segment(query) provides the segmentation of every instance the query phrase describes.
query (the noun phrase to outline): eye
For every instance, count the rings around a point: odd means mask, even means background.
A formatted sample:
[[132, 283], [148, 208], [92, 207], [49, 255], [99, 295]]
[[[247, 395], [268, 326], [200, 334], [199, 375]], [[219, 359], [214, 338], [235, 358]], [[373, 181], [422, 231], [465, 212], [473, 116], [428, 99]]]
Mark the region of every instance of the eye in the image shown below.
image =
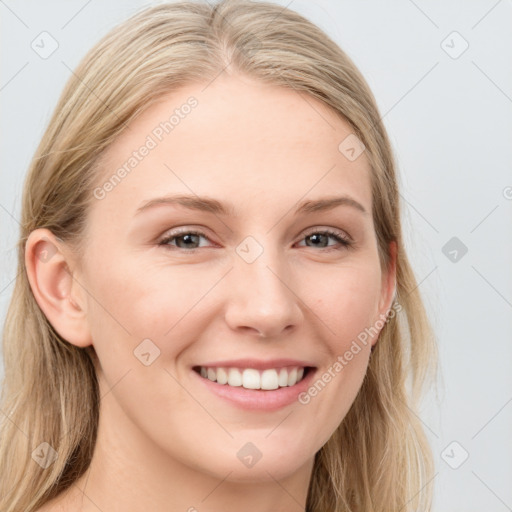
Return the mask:
[[[352, 246], [352, 242], [349, 237], [342, 232], [326, 230], [314, 231], [307, 234], [302, 240], [311, 241], [313, 245], [305, 243], [309, 247], [318, 247], [327, 251], [344, 249]], [[210, 240], [202, 231], [188, 230], [184, 230], [180, 232], [175, 232], [170, 234], [161, 240], [158, 244], [159, 246], [172, 247], [190, 252], [200, 247], [200, 239]], [[337, 248], [335, 244], [327, 245], [323, 244], [328, 242], [329, 238], [334, 239], [339, 245]]]
[[[327, 252], [333, 250], [339, 250], [353, 246], [352, 243], [348, 236], [341, 232], [329, 230], [323, 230], [321, 231], [317, 231], [311, 232], [305, 236], [304, 240], [309, 240], [313, 242], [313, 245], [306, 244], [306, 246], [313, 247], [319, 247], [323, 249], [327, 248]], [[336, 247], [336, 244], [324, 246], [323, 243], [328, 241], [329, 238], [334, 239], [342, 247]]]
[[175, 241], [178, 243], [173, 247], [177, 247], [178, 249], [193, 250], [197, 248], [198, 239], [202, 237], [209, 240], [203, 232], [197, 231], [192, 231], [189, 230], [185, 231], [172, 233], [163, 239], [157, 244], [160, 246], [173, 246], [173, 244], [171, 243]]

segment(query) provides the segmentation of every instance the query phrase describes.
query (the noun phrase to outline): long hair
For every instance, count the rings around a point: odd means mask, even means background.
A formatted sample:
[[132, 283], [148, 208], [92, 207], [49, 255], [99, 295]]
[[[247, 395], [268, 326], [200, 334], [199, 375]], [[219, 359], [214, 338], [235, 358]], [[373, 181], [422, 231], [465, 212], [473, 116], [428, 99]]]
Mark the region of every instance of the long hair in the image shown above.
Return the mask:
[[[3, 331], [5, 375], [2, 387], [0, 423], [0, 509], [4, 512], [32, 512], [71, 486], [88, 468], [95, 444], [99, 414], [99, 392], [90, 348], [78, 348], [59, 336], [40, 309], [31, 290], [25, 268], [25, 242], [33, 229], [45, 227], [78, 251], [93, 196], [93, 186], [101, 172], [100, 158], [105, 150], [127, 128], [127, 124], [165, 94], [188, 83], [207, 83], [222, 73], [238, 73], [319, 99], [348, 124], [365, 146], [371, 168], [372, 208], [381, 265], [386, 268], [390, 261], [389, 242], [397, 242], [396, 300], [401, 311], [386, 322], [372, 351], [365, 379], [351, 409], [328, 441], [316, 454], [307, 500], [307, 512], [387, 512], [431, 509], [432, 495], [430, 483], [434, 466], [431, 450], [416, 411], [423, 389], [435, 374], [437, 350], [414, 274], [405, 253], [401, 230], [400, 198], [392, 149], [371, 90], [350, 58], [321, 30], [299, 14], [272, 3], [243, 0], [226, 0], [212, 6], [205, 3], [183, 2], [157, 5], [137, 13], [104, 36], [86, 55], [68, 80], [30, 165], [23, 191], [21, 229], [18, 245], [18, 272]], [[59, 455], [47, 469], [36, 463], [32, 453], [43, 443], [48, 443]]]

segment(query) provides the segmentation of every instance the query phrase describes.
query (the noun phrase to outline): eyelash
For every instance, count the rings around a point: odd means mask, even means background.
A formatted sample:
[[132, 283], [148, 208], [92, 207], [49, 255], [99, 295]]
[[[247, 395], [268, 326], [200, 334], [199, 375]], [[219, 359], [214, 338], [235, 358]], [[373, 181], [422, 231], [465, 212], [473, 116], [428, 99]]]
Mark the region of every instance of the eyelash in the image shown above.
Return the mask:
[[[311, 236], [317, 234], [327, 235], [335, 239], [342, 247], [335, 247], [331, 246], [320, 249], [324, 252], [329, 252], [351, 248], [353, 244], [351, 240], [339, 232], [326, 229], [319, 231], [313, 231], [304, 235], [303, 239]], [[163, 246], [167, 248], [175, 247], [168, 243], [185, 235], [192, 235], [201, 236], [209, 240], [207, 236], [203, 232], [194, 230], [183, 230], [183, 231], [172, 233], [161, 240], [158, 244], [158, 246]], [[201, 248], [185, 249], [176, 247], [176, 249], [189, 253], [193, 253]]]

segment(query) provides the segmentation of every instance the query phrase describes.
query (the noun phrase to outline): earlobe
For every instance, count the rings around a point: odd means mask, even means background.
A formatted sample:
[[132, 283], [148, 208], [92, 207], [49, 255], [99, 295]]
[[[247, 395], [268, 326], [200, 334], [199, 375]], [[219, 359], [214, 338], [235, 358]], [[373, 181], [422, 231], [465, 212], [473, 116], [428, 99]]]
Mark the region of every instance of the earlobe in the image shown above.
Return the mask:
[[47, 229], [40, 228], [31, 232], [27, 239], [25, 247], [25, 263], [28, 279], [35, 299], [48, 320], [61, 337], [71, 343], [81, 348], [92, 344], [85, 311], [85, 304], [82, 298], [73, 296], [74, 291], [72, 274], [69, 269], [64, 243]]

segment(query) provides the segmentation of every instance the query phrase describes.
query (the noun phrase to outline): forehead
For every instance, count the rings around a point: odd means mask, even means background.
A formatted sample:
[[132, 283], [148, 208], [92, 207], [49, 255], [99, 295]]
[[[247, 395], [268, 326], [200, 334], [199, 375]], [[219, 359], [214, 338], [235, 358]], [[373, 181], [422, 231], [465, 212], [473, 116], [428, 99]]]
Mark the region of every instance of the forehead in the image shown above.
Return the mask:
[[309, 197], [348, 194], [371, 210], [370, 168], [364, 152], [356, 160], [350, 160], [340, 149], [340, 143], [353, 133], [351, 126], [320, 101], [302, 92], [254, 81], [245, 77], [221, 76], [209, 84], [189, 84], [164, 96], [140, 115], [106, 152], [103, 159], [102, 174], [97, 185], [108, 191], [98, 208], [117, 216], [122, 212], [134, 214], [143, 201], [167, 194], [207, 195], [236, 205], [237, 212], [265, 208], [269, 211], [276, 205], [292, 205]]

